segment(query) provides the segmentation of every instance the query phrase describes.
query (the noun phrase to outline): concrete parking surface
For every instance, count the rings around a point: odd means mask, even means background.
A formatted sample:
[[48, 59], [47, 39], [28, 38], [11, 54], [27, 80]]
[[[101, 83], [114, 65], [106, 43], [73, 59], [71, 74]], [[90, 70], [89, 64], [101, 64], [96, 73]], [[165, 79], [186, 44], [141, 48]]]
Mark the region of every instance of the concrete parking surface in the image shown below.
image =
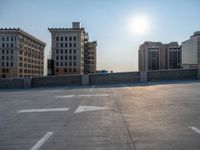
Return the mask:
[[136, 85], [126, 84], [103, 86], [73, 87], [53, 88], [22, 90], [10, 90], [0, 91], [0, 149], [3, 150], [93, 150], [200, 150], [200, 82], [179, 82], [167, 84], [148, 84], [144, 85], [140, 84]]

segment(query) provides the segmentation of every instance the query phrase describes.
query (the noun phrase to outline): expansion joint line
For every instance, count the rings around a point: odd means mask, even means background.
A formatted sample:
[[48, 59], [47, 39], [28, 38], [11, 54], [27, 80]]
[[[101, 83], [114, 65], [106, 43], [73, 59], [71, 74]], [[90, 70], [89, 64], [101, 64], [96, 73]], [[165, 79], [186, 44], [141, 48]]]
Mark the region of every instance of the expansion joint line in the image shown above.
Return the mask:
[[136, 150], [135, 143], [135, 141], [131, 134], [131, 132], [130, 132], [128, 124], [124, 116], [125, 115], [123, 115], [118, 102], [117, 99], [114, 94], [113, 89], [112, 92], [113, 98], [118, 110], [119, 110], [120, 115], [123, 121], [127, 131], [129, 137], [131, 141], [131, 146], [132, 144], [131, 149], [132, 150]]

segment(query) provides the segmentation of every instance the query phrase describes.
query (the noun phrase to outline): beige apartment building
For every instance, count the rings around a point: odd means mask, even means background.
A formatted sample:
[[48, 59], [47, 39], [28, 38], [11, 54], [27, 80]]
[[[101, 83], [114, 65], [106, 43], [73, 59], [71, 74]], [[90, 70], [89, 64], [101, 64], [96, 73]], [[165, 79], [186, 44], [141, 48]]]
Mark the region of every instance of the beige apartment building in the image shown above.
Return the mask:
[[19, 28], [7, 29], [8, 28], [2, 29], [1, 27], [0, 32], [0, 77], [2, 78], [15, 77], [28, 77], [43, 76], [44, 72], [44, 49], [46, 44], [35, 37], [24, 31]]
[[194, 33], [190, 38], [191, 39], [185, 40], [187, 41], [182, 42], [182, 64], [183, 68], [200, 68], [200, 31], [198, 31]]
[[172, 42], [167, 44], [163, 44], [160, 42], [151, 42], [147, 41], [149, 42], [145, 42], [141, 45], [140, 45], [138, 53], [139, 59], [139, 71], [159, 70], [172, 69], [179, 69], [181, 66], [181, 46], [179, 46], [177, 42]]
[[[91, 43], [91, 45], [89, 41], [88, 33], [86, 33], [84, 28], [82, 28], [80, 22], [73, 22], [72, 24], [72, 28], [49, 28], [48, 30], [50, 31], [51, 35], [51, 41], [52, 45], [51, 48], [52, 54], [53, 68], [53, 75], [57, 75], [78, 74], [83, 74], [85, 73], [85, 69], [90, 71], [90, 68], [86, 69], [85, 66], [87, 66], [85, 60], [88, 60], [87, 63], [93, 63], [92, 65], [88, 64], [89, 68], [91, 66], [96, 69], [96, 47], [94, 48], [95, 44]], [[95, 51], [93, 53], [89, 53], [94, 49]], [[85, 56], [86, 54], [92, 55], [94, 56]], [[86, 59], [89, 58], [91, 59]]]

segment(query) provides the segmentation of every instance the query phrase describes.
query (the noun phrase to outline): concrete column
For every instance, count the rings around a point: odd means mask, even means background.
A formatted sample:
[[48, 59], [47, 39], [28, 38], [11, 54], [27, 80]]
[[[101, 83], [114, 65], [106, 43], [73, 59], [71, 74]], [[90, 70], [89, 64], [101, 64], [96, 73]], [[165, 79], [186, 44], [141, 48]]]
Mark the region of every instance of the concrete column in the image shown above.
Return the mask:
[[32, 86], [32, 78], [24, 78], [24, 88], [31, 88]]
[[147, 82], [147, 71], [140, 71], [140, 82]]
[[200, 80], [200, 68], [198, 68], [197, 71], [197, 79]]
[[82, 85], [89, 85], [89, 75], [82, 75]]

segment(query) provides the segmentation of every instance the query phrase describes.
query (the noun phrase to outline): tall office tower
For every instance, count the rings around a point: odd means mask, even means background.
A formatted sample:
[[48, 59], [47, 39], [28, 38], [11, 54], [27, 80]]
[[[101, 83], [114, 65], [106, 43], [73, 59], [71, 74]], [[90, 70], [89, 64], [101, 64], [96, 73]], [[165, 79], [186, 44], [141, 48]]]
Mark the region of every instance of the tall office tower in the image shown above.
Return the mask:
[[85, 50], [84, 55], [85, 53], [84, 62], [84, 72], [85, 74], [89, 74], [96, 73], [96, 52], [97, 42], [95, 41], [91, 42], [86, 43], [85, 48]]
[[172, 42], [168, 44], [163, 44], [160, 42], [144, 42], [144, 44], [140, 45], [138, 53], [139, 61], [139, 71], [157, 70], [174, 69], [178, 69], [180, 68], [181, 54], [181, 48], [178, 44], [177, 42]]
[[182, 64], [183, 68], [200, 68], [200, 31], [198, 31], [194, 33], [190, 38], [191, 39], [185, 40], [187, 41], [182, 42]]
[[85, 49], [87, 50], [89, 45], [88, 44], [88, 39], [89, 41], [88, 35], [85, 31], [85, 29], [81, 27], [80, 22], [73, 22], [72, 24], [72, 28], [51, 28], [47, 29], [51, 32], [52, 46], [52, 59], [54, 63], [54, 75], [58, 75], [77, 74], [84, 74], [84, 65]]
[[26, 77], [43, 76], [44, 74], [44, 49], [46, 44], [35, 37], [20, 29], [21, 28], [14, 29], [16, 28], [10, 29], [12, 28], [6, 29], [8, 28], [2, 29], [1, 27], [0, 32], [0, 76], [1, 78], [14, 77]]

